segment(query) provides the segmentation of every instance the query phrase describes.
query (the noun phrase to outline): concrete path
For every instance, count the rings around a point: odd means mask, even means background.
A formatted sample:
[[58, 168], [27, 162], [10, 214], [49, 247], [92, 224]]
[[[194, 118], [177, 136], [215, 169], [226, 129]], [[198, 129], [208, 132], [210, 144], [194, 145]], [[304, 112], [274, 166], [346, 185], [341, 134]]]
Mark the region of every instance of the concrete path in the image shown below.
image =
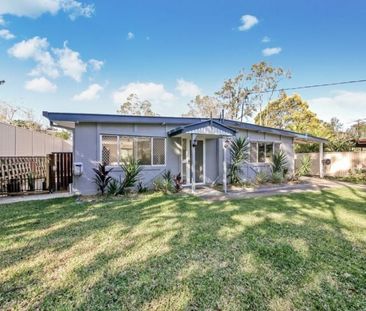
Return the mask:
[[13, 196], [0, 197], [0, 205], [4, 204], [8, 204], [20, 202], [34, 201], [41, 200], [45, 200], [59, 198], [64, 198], [73, 196], [74, 195], [67, 192], [56, 192], [58, 193], [41, 194], [33, 195]]
[[[366, 192], [366, 185], [360, 185], [324, 179], [306, 177], [301, 179], [302, 183], [297, 184], [277, 185], [262, 186], [258, 188], [233, 188], [229, 190], [227, 194], [225, 194], [221, 191], [210, 187], [200, 187], [196, 189], [195, 195], [209, 201], [222, 201], [230, 199], [240, 199], [258, 197], [269, 196], [281, 194], [285, 194], [305, 192], [310, 192], [319, 191], [323, 189], [328, 189], [342, 187], [350, 187], [365, 190]], [[190, 193], [190, 189], [186, 188], [183, 192]]]

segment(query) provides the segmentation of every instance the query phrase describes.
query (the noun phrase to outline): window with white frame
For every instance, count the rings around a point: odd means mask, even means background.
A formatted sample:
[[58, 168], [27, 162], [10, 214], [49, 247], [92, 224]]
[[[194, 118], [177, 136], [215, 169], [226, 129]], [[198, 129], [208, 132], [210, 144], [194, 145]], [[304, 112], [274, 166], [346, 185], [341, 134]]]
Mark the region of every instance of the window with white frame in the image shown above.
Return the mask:
[[106, 164], [113, 166], [120, 165], [123, 161], [127, 161], [131, 159], [138, 160], [141, 165], [166, 165], [166, 139], [158, 137], [138, 137], [124, 136], [102, 135], [101, 138], [101, 161]]
[[250, 163], [270, 163], [272, 160], [273, 154], [279, 151], [280, 149], [280, 143], [270, 142], [251, 142], [250, 145], [250, 156], [249, 154]]

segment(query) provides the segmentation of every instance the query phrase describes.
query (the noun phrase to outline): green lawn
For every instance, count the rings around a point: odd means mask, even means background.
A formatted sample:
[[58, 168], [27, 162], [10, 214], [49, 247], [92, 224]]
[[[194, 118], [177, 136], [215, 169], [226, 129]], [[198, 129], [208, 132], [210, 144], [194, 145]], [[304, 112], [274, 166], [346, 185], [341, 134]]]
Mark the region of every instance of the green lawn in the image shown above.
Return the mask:
[[234, 201], [210, 203], [187, 195], [169, 196], [154, 194], [132, 199], [107, 199], [101, 202], [79, 203], [73, 198], [0, 206], [0, 310], [40, 309], [48, 310], [250, 310], [366, 310], [366, 193], [349, 188], [336, 190]]

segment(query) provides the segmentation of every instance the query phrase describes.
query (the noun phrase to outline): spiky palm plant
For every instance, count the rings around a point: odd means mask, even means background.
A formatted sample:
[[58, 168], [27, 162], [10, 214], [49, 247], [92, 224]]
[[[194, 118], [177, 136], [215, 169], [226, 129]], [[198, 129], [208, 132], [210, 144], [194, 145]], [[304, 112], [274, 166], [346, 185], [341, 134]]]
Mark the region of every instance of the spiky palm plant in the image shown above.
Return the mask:
[[281, 150], [278, 152], [274, 153], [273, 157], [272, 158], [272, 165], [271, 163], [273, 173], [280, 173], [284, 176], [286, 173], [288, 169], [288, 163], [286, 154]]
[[312, 161], [310, 156], [308, 155], [304, 155], [300, 162], [300, 165], [297, 171], [297, 175], [300, 176], [304, 176], [309, 175], [311, 171]]
[[230, 149], [231, 163], [229, 171], [230, 182], [233, 184], [241, 183], [241, 179], [239, 175], [241, 166], [244, 162], [244, 161], [248, 160], [249, 143], [246, 137], [237, 137], [231, 142], [230, 147]]
[[110, 173], [112, 169], [107, 169], [105, 164], [98, 163], [98, 168], [93, 168], [93, 170], [95, 174], [94, 181], [102, 195], [104, 195], [106, 189], [108, 185], [111, 180], [111, 176], [109, 176], [109, 172]]
[[130, 159], [130, 160], [125, 161], [120, 165], [124, 173], [124, 177], [123, 181], [122, 181], [117, 194], [124, 194], [127, 188], [133, 187], [138, 181], [138, 177], [142, 170], [142, 168], [139, 161], [137, 160]]

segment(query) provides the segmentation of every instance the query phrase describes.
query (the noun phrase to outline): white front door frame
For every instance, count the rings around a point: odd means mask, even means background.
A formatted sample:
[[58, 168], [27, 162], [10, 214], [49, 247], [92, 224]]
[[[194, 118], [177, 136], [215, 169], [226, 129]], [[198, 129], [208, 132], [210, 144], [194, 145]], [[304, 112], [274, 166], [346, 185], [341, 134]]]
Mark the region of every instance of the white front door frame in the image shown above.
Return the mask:
[[[185, 160], [187, 164], [186, 167], [186, 173], [185, 171], [186, 179], [186, 183], [182, 185], [185, 186], [190, 186], [193, 184], [190, 182], [191, 176], [191, 166], [192, 162], [190, 150], [191, 142], [191, 138], [189, 137], [181, 137], [181, 172], [183, 176], [183, 139], [187, 140], [186, 141], [186, 160]], [[206, 139], [204, 138], [199, 138], [196, 140], [201, 141], [203, 141], [203, 182], [197, 183], [194, 184], [196, 185], [202, 185], [206, 184]]]

